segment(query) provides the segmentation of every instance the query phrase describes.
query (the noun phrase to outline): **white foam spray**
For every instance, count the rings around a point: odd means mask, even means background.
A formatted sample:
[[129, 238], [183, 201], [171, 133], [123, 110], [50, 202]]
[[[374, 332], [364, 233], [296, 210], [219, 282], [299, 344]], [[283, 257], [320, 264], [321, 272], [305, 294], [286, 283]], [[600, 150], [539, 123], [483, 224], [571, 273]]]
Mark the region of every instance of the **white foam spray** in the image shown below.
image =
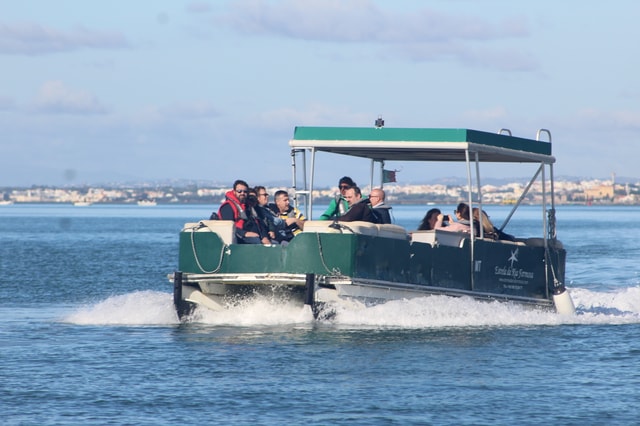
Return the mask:
[[[597, 292], [584, 289], [569, 289], [577, 310], [576, 315], [567, 316], [514, 303], [492, 302], [479, 301], [466, 297], [429, 296], [406, 300], [391, 301], [381, 305], [367, 306], [357, 303], [348, 303], [334, 307], [334, 315], [329, 319], [319, 321], [324, 324], [345, 327], [443, 328], [448, 327], [492, 327], [534, 325], [640, 323], [640, 287], [631, 287], [609, 292]], [[173, 305], [171, 294], [152, 291], [141, 291], [110, 297], [93, 305], [84, 306], [64, 318], [65, 322], [83, 325], [174, 325], [179, 324]], [[311, 325], [315, 321], [309, 307], [267, 297], [258, 296], [239, 302], [225, 310], [216, 312], [198, 308], [187, 322], [219, 326], [243, 326]]]
[[64, 322], [82, 325], [166, 325], [179, 323], [173, 304], [172, 294], [154, 291], [139, 291], [131, 293], [113, 296], [93, 305], [83, 306], [63, 319]]

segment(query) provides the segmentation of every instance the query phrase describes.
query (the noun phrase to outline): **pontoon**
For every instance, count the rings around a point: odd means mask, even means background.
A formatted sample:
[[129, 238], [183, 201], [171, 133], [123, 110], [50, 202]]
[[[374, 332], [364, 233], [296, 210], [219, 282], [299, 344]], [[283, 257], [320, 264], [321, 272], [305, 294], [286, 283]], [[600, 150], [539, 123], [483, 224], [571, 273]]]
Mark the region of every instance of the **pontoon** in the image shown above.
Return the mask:
[[[286, 246], [236, 244], [233, 221], [201, 220], [186, 224], [180, 234], [178, 270], [169, 276], [174, 288], [174, 301], [178, 314], [182, 318], [190, 314], [195, 306], [215, 310], [225, 309], [241, 299], [259, 293], [277, 294], [301, 304], [309, 305], [316, 316], [330, 312], [333, 305], [345, 301], [375, 304], [391, 300], [439, 295], [514, 302], [555, 310], [562, 314], [572, 314], [576, 311], [564, 284], [566, 251], [556, 236], [553, 166], [555, 159], [551, 153], [551, 135], [545, 128], [538, 131], [535, 139], [520, 138], [503, 129], [496, 133], [464, 129], [412, 128], [390, 128], [379, 126], [368, 128], [332, 127], [297, 127], [290, 142], [293, 176], [291, 191], [297, 206], [307, 214], [303, 231]], [[501, 241], [485, 238], [482, 230], [460, 233], [443, 230], [417, 231], [394, 224], [376, 224], [365, 222], [341, 222], [313, 220], [313, 196], [317, 153], [324, 153], [370, 159], [371, 183], [374, 175], [381, 175], [385, 162], [458, 162], [466, 164], [469, 206], [483, 209], [483, 199], [480, 181], [480, 166], [484, 163], [534, 163], [534, 175], [500, 228], [504, 228], [535, 182], [540, 182], [542, 190], [540, 235], [509, 241]]]

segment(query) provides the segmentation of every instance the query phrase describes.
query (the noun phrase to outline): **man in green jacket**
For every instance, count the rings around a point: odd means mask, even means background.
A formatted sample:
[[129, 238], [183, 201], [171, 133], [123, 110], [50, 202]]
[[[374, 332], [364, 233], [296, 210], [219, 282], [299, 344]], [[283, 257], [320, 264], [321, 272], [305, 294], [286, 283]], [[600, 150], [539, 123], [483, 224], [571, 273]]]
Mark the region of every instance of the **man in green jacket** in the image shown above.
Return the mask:
[[343, 215], [349, 208], [348, 202], [344, 197], [346, 190], [357, 185], [349, 176], [343, 176], [339, 181], [339, 194], [336, 195], [334, 199], [332, 199], [328, 207], [324, 213], [320, 216], [319, 220], [332, 220], [338, 217]]

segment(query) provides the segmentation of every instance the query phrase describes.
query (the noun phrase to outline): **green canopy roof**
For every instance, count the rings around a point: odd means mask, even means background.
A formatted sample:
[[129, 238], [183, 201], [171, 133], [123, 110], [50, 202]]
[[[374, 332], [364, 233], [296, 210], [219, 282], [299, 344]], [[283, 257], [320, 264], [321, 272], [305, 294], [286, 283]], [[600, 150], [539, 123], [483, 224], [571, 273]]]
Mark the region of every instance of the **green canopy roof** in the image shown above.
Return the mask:
[[465, 161], [465, 151], [469, 151], [471, 161], [475, 159], [476, 152], [480, 162], [533, 162], [550, 164], [555, 162], [555, 158], [551, 155], [551, 142], [515, 137], [504, 134], [492, 133], [466, 129], [420, 128], [367, 128], [345, 127], [296, 127], [293, 138], [288, 144], [294, 149], [314, 149], [320, 151], [379, 160], [406, 161]]

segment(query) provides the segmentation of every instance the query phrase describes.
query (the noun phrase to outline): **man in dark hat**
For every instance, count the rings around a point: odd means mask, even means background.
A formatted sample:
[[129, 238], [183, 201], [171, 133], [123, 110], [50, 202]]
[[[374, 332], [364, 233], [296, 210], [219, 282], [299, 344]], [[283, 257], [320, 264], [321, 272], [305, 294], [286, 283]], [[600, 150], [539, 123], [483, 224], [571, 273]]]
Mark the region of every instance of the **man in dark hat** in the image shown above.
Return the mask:
[[319, 220], [332, 220], [346, 213], [350, 206], [344, 196], [345, 192], [350, 188], [355, 187], [356, 183], [348, 176], [344, 176], [339, 181], [339, 193], [331, 201], [325, 212], [320, 216]]

